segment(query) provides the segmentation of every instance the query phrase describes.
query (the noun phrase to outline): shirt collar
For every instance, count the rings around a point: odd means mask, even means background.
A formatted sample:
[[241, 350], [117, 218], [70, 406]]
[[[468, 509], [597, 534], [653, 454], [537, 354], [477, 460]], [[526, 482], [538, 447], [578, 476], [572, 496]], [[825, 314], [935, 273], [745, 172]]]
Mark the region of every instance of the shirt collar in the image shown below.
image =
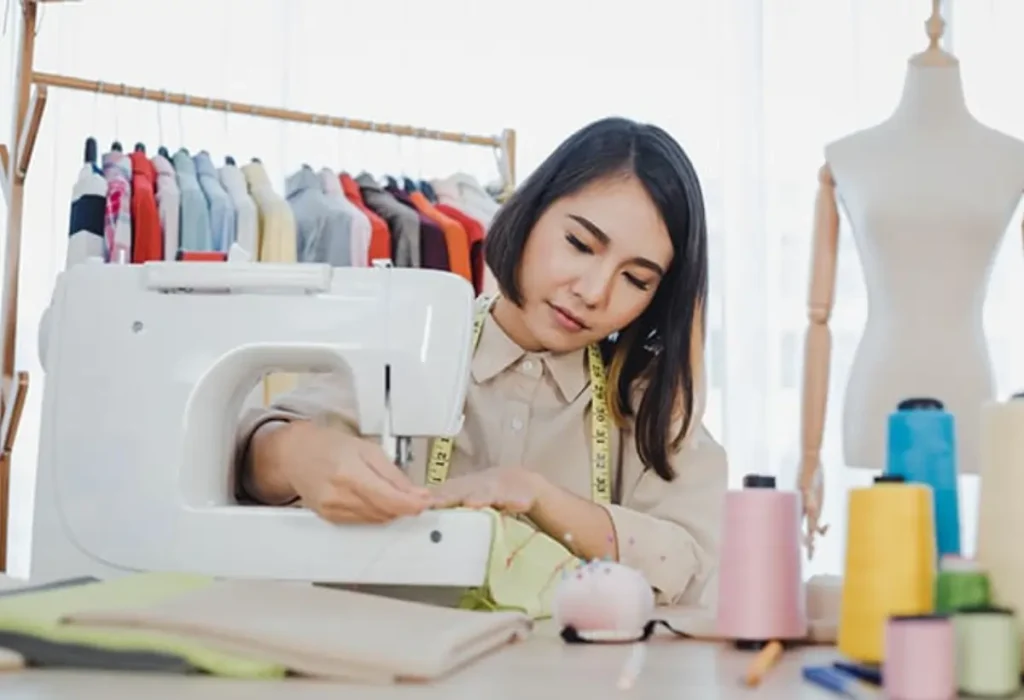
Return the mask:
[[[474, 379], [478, 382], [488, 381], [511, 367], [528, 354], [510, 338], [488, 312], [482, 329], [480, 341], [473, 358], [471, 369]], [[585, 350], [556, 354], [547, 352], [539, 353], [538, 357], [546, 367], [566, 402], [571, 402], [585, 389], [589, 381], [585, 363]]]

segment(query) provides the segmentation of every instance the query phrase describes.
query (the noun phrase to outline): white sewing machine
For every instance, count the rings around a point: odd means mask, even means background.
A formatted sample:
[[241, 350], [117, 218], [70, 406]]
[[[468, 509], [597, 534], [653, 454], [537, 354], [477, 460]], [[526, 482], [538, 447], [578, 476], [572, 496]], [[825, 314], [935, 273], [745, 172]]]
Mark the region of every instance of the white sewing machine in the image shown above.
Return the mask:
[[234, 436], [244, 400], [263, 374], [275, 370], [309, 372], [349, 367], [356, 381], [362, 434], [380, 436], [401, 459], [408, 437], [454, 435], [460, 430], [469, 374], [474, 296], [470, 284], [455, 275], [429, 270], [386, 268], [339, 269], [313, 264], [162, 262], [136, 266], [79, 263], [60, 276], [40, 334], [46, 371], [30, 565], [32, 577], [108, 576], [135, 571], [180, 571], [228, 577], [287, 579], [322, 582], [470, 586], [482, 584], [491, 540], [489, 517], [477, 512], [434, 511], [381, 526], [335, 526], [304, 509], [238, 506], [232, 497]]

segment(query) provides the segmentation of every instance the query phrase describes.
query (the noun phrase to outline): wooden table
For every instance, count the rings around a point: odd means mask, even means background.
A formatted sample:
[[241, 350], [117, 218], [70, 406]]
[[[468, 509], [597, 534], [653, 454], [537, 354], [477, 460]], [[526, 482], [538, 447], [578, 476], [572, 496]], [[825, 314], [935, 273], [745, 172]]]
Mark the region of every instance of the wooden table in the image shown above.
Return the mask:
[[617, 677], [629, 653], [629, 648], [589, 645], [569, 646], [548, 635], [539, 634], [524, 643], [510, 646], [437, 683], [420, 686], [379, 686], [347, 685], [301, 680], [271, 681], [238, 681], [214, 678], [187, 678], [95, 672], [23, 671], [0, 674], [0, 698], [7, 700], [96, 700], [114, 698], [137, 700], [273, 700], [336, 700], [349, 697], [364, 700], [483, 700], [526, 700], [552, 698], [588, 700], [616, 697], [657, 700], [737, 700], [755, 697], [766, 700], [826, 700], [835, 697], [801, 681], [801, 665], [828, 662], [836, 655], [826, 647], [787, 653], [758, 689], [748, 689], [738, 682], [752, 656], [711, 643], [658, 639], [649, 643], [646, 663], [631, 691], [617, 690]]
[[[633, 687], [628, 692], [617, 689], [618, 677], [631, 651], [630, 647], [599, 645], [567, 645], [559, 639], [552, 625], [541, 623], [529, 640], [507, 647], [438, 682], [428, 685], [368, 686], [293, 679], [281, 681], [240, 681], [220, 678], [98, 672], [25, 670], [0, 673], [0, 697], [4, 700], [120, 700], [280, 700], [338, 700], [343, 697], [364, 700], [542, 700], [549, 698], [584, 700], [619, 697], [640, 700], [746, 700], [753, 697], [765, 700], [830, 700], [838, 697], [802, 681], [801, 667], [829, 663], [838, 656], [833, 648], [818, 646], [787, 652], [756, 690], [745, 687], [739, 682], [753, 655], [718, 643], [687, 641], [660, 635], [648, 643], [646, 661]], [[21, 583], [4, 582], [0, 576], [0, 588]]]

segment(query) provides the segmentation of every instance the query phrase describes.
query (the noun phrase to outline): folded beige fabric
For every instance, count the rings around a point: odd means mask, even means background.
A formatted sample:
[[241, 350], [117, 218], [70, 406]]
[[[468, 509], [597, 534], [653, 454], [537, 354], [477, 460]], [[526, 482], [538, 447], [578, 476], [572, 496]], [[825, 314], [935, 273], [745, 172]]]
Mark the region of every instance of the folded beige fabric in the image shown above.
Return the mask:
[[187, 593], [155, 605], [140, 608], [78, 612], [65, 617], [65, 624], [109, 628], [133, 628], [182, 636], [228, 653], [279, 663], [302, 675], [365, 682], [430, 681], [441, 677], [498, 648], [529, 635], [532, 623], [526, 615], [512, 612], [479, 612], [446, 608], [344, 590], [323, 588], [301, 583], [262, 581], [219, 581], [209, 587]]

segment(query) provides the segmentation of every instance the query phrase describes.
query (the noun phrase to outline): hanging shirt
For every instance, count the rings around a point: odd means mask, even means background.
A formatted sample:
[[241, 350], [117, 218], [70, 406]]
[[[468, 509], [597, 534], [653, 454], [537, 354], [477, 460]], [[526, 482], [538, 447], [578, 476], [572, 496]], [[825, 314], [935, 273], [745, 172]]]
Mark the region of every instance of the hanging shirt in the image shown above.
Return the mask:
[[469, 245], [469, 253], [474, 287], [478, 295], [483, 292], [485, 269], [485, 264], [483, 252], [484, 228], [480, 222], [457, 208], [447, 204], [440, 203], [435, 205], [437, 210], [457, 221], [462, 225], [466, 232]]
[[489, 227], [500, 206], [494, 199], [473, 176], [465, 173], [457, 173], [445, 179], [432, 180], [431, 183], [440, 202], [454, 206], [483, 223], [485, 229]]
[[473, 283], [472, 270], [470, 265], [468, 236], [465, 229], [457, 221], [437, 210], [421, 192], [413, 191], [408, 194], [410, 200], [420, 213], [437, 223], [442, 229], [448, 253], [450, 271], [461, 276], [471, 284]]
[[421, 267], [427, 269], [451, 270], [447, 243], [443, 229], [431, 219], [419, 212], [407, 194], [396, 187], [385, 188], [387, 192], [403, 205], [415, 212], [419, 219], [421, 236], [420, 241]]
[[369, 248], [372, 232], [369, 218], [354, 204], [348, 200], [342, 189], [340, 180], [336, 173], [329, 168], [322, 168], [319, 173], [321, 188], [330, 206], [346, 213], [348, 217], [351, 248], [350, 255], [350, 265], [364, 267], [369, 265]]
[[351, 259], [351, 243], [348, 213], [330, 206], [322, 189], [319, 176], [307, 164], [286, 179], [286, 198], [294, 213], [298, 235], [298, 262], [313, 262], [328, 263], [335, 267], [349, 266]]
[[347, 199], [366, 215], [371, 227], [371, 232], [368, 256], [370, 264], [375, 260], [383, 259], [392, 260], [391, 234], [387, 222], [365, 204], [359, 184], [347, 173], [340, 173], [339, 180], [343, 191]]
[[103, 171], [107, 184], [107, 191], [104, 232], [108, 262], [127, 264], [131, 262], [131, 244], [132, 240], [131, 217], [131, 162], [125, 154], [117, 151], [112, 151], [102, 156]]
[[245, 177], [241, 170], [235, 164], [226, 164], [219, 169], [219, 178], [221, 183], [231, 200], [236, 213], [234, 241], [254, 259], [258, 253], [259, 237], [259, 223], [257, 207], [255, 202], [249, 193]]
[[[297, 241], [296, 224], [293, 212], [285, 199], [274, 190], [264, 167], [259, 161], [253, 161], [241, 167], [259, 215], [259, 243], [258, 260], [262, 262], [293, 263], [297, 261]], [[266, 377], [263, 384], [263, 395], [264, 403], [268, 403], [275, 397], [295, 386], [298, 378], [294, 374], [274, 373]]]
[[152, 163], [156, 172], [156, 199], [163, 237], [163, 260], [174, 260], [180, 244], [180, 217], [181, 197], [174, 168], [170, 161], [162, 155], [158, 154], [152, 158]]
[[259, 261], [270, 262], [296, 262], [298, 248], [295, 218], [291, 208], [282, 196], [275, 191], [263, 165], [256, 160], [240, 167], [248, 184], [250, 193], [257, 206], [260, 224], [259, 239], [259, 248], [256, 257]]
[[140, 151], [133, 151], [129, 156], [132, 167], [131, 214], [133, 231], [132, 240], [132, 263], [141, 263], [163, 259], [163, 238], [155, 192], [156, 171], [146, 154]]
[[387, 192], [367, 173], [362, 173], [356, 178], [365, 204], [386, 221], [390, 231], [392, 260], [395, 267], [420, 267], [420, 241], [421, 235], [420, 218], [415, 210], [403, 205]]
[[101, 170], [93, 163], [87, 161], [79, 171], [79, 175], [73, 188], [65, 266], [67, 268], [91, 258], [106, 259], [105, 226], [108, 184]]
[[207, 151], [201, 151], [193, 159], [199, 184], [206, 198], [210, 217], [212, 250], [226, 253], [235, 239], [236, 221], [236, 213], [232, 200], [221, 183], [217, 170]]
[[193, 160], [186, 149], [182, 148], [174, 154], [173, 159], [181, 199], [180, 216], [180, 233], [179, 248], [188, 251], [213, 251], [213, 236], [208, 203], [200, 185]]

